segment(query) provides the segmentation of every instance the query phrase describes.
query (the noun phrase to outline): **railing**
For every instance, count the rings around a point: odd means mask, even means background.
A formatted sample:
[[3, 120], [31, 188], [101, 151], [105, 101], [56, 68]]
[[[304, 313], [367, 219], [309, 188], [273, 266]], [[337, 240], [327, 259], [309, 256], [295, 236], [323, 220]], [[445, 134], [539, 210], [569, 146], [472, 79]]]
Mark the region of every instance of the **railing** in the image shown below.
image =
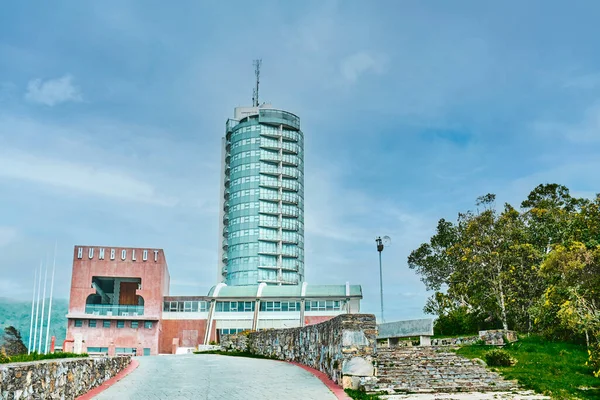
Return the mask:
[[263, 206], [262, 203], [260, 209], [259, 207], [259, 211], [260, 213], [269, 214], [279, 214], [279, 212], [278, 207], [269, 207]]
[[283, 124], [291, 127], [296, 129], [300, 129], [300, 123], [299, 118], [295, 115], [286, 111], [269, 109], [260, 109], [259, 112], [259, 122], [264, 123], [268, 123]]
[[275, 153], [261, 152], [260, 156], [260, 160], [271, 161], [280, 161], [280, 158], [278, 153]]
[[271, 221], [263, 219], [261, 220], [259, 220], [258, 226], [261, 227], [274, 228], [278, 228], [279, 226], [279, 225], [278, 221]]
[[284, 142], [282, 145], [282, 149], [289, 152], [296, 154], [298, 154], [299, 150], [299, 148], [297, 144], [288, 142]]
[[283, 155], [282, 159], [280, 160], [284, 163], [296, 166], [298, 166], [299, 162], [299, 160], [298, 156], [294, 155]]
[[106, 316], [139, 316], [144, 315], [144, 306], [128, 305], [105, 305], [95, 304], [91, 305], [87, 304], [85, 310], [86, 314]]
[[299, 215], [299, 213], [298, 208], [294, 207], [293, 208], [289, 206], [284, 206], [282, 209], [281, 213], [283, 216], [287, 216], [298, 217]]
[[259, 184], [261, 186], [275, 188], [279, 187], [279, 181], [276, 179], [270, 178], [272, 179], [263, 179], [263, 177], [261, 177]]
[[280, 172], [281, 172], [281, 174], [287, 177], [299, 178], [298, 177], [298, 169], [297, 169], [293, 167], [283, 167]]
[[293, 131], [283, 130], [282, 133], [283, 138], [287, 140], [295, 141], [295, 142], [299, 141], [299, 133], [295, 131]]
[[226, 123], [226, 131], [228, 132], [232, 130], [238, 123], [239, 125], [239, 121], [231, 119], [228, 119]]
[[283, 180], [281, 186], [282, 187], [285, 189], [291, 190], [294, 191], [298, 191], [299, 189], [299, 185], [297, 181]]

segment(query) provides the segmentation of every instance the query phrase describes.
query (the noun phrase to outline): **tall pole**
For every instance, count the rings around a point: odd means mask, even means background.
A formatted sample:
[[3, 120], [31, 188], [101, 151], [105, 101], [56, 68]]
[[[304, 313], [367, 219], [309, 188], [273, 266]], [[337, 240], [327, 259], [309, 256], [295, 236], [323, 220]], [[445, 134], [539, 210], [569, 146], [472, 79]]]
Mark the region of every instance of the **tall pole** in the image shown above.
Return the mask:
[[29, 339], [28, 342], [28, 354], [32, 353], [31, 352], [33, 336], [33, 330], [34, 312], [35, 306], [36, 290], [37, 272], [37, 268], [35, 268], [34, 271], [33, 290], [32, 303], [30, 321]]
[[38, 281], [37, 298], [36, 310], [35, 314], [34, 335], [33, 346], [35, 352], [36, 340], [37, 342], [38, 325], [39, 305], [40, 299], [41, 285], [42, 269], [43, 261], [40, 261], [40, 265]]
[[380, 287], [380, 295], [381, 315], [381, 321], [384, 322], [384, 310], [383, 293], [382, 274], [382, 254], [380, 250], [379, 252], [379, 257]]
[[41, 315], [40, 322], [40, 333], [38, 347], [38, 353], [41, 354], [42, 349], [42, 345], [44, 330], [43, 331], [44, 320], [45, 302], [47, 282], [48, 268], [48, 254], [46, 257], [45, 269], [44, 284], [43, 288], [42, 305]]
[[381, 322], [384, 322], [384, 312], [383, 299], [383, 295], [382, 262], [382, 258], [381, 254], [384, 248], [383, 240], [379, 236], [376, 240], [377, 246], [377, 250], [379, 254], [379, 259], [380, 281], [380, 293], [381, 315]]
[[53, 292], [55, 272], [56, 260], [57, 242], [55, 242], [55, 247], [54, 252], [53, 263], [51, 283], [50, 294], [48, 313], [48, 319], [46, 331], [46, 339], [45, 343], [44, 354], [48, 354], [48, 346], [49, 334], [51, 319], [51, 315], [53, 296]]

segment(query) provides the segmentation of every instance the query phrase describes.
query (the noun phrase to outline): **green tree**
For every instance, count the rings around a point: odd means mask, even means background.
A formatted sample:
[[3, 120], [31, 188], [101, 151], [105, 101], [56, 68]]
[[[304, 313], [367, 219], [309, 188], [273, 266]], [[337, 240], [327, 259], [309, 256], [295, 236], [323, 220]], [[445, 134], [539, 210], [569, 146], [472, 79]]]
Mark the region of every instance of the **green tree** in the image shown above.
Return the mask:
[[21, 354], [27, 353], [27, 348], [24, 344], [22, 340], [20, 332], [12, 326], [9, 326], [4, 329], [4, 334], [2, 338], [2, 345], [6, 351], [6, 355], [10, 357]]
[[456, 225], [443, 220], [439, 221], [436, 233], [430, 240], [411, 253], [408, 260], [410, 268], [416, 269], [427, 288], [438, 291], [442, 288], [447, 288], [444, 297], [437, 294], [428, 301], [425, 311], [444, 315], [463, 306], [468, 312], [490, 320], [499, 320], [504, 328], [508, 330], [509, 324], [521, 324], [530, 320], [528, 310], [531, 304], [528, 296], [522, 296], [531, 288], [526, 284], [537, 279], [537, 271], [534, 267], [540, 258], [534, 247], [527, 244], [525, 225], [520, 213], [507, 203], [502, 212], [498, 213], [494, 208], [495, 195], [489, 194], [478, 198], [477, 205], [481, 209], [476, 212], [460, 213]]

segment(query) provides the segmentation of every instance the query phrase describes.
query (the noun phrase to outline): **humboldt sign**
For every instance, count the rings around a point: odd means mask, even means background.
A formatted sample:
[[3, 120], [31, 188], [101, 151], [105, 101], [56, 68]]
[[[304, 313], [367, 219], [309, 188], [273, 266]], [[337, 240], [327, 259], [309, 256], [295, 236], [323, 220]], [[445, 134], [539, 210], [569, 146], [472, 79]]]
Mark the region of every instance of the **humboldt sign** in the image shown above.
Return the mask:
[[137, 261], [140, 256], [139, 260], [145, 262], [149, 260], [149, 256], [153, 258], [154, 262], [158, 262], [158, 256], [159, 250], [137, 249], [123, 249], [119, 251], [114, 248], [99, 248], [89, 247], [85, 253], [83, 247], [77, 247], [77, 259], [87, 259], [91, 260], [95, 258], [98, 260], [103, 260], [108, 259], [112, 261], [118, 258], [119, 260], [124, 261], [128, 260], [133, 261]]

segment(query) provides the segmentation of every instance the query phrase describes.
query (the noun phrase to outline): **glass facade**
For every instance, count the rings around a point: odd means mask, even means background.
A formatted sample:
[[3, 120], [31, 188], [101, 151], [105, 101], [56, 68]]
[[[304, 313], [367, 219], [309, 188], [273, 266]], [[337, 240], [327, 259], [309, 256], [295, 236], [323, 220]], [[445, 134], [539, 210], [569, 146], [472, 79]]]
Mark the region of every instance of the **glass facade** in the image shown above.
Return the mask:
[[227, 120], [226, 127], [224, 162], [224, 172], [223, 203], [221, 276], [227, 285], [255, 285], [262, 282], [278, 285], [298, 285], [304, 281], [304, 141], [299, 118], [292, 113], [273, 109], [257, 108], [255, 113], [238, 120]]

